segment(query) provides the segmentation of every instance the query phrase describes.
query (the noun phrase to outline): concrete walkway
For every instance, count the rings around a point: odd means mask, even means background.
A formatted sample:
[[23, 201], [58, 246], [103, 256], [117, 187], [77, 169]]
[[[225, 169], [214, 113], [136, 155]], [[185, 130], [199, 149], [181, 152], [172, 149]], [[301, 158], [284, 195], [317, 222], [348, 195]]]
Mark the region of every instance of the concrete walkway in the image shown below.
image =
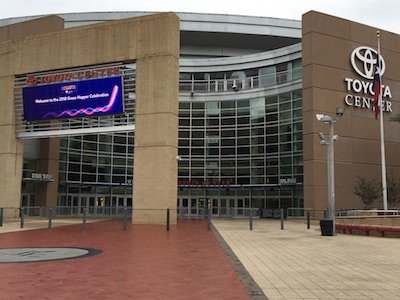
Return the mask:
[[293, 221], [286, 221], [282, 231], [280, 221], [263, 219], [254, 221], [252, 231], [250, 231], [249, 220], [220, 219], [213, 219], [213, 224], [238, 258], [265, 294], [270, 300], [287, 299], [371, 299], [375, 300], [388, 299], [400, 299], [400, 239], [339, 234], [333, 237], [321, 235], [319, 226], [313, 225], [308, 230], [306, 224]]

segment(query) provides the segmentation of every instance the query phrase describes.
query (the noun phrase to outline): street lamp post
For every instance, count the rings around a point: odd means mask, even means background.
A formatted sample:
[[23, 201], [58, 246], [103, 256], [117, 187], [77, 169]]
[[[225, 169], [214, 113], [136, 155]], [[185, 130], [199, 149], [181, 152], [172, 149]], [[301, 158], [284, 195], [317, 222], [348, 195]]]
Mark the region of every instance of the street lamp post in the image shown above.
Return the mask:
[[332, 221], [333, 228], [331, 228], [332, 235], [335, 235], [335, 194], [334, 171], [334, 142], [339, 138], [338, 135], [334, 135], [334, 123], [338, 121], [342, 117], [344, 113], [344, 108], [339, 106], [336, 110], [336, 117], [335, 119], [328, 115], [322, 114], [316, 114], [317, 121], [329, 124], [329, 141], [326, 141], [322, 133], [318, 134], [321, 140], [320, 143], [323, 145], [327, 145], [327, 151], [328, 187], [328, 219]]

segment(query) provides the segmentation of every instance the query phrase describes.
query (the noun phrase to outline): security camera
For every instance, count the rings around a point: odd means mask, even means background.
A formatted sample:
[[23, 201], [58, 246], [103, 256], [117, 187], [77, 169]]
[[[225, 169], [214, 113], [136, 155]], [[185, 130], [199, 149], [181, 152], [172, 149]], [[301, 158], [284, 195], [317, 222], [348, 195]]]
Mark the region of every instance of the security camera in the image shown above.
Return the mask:
[[337, 107], [336, 111], [336, 115], [338, 119], [339, 118], [343, 116], [345, 109], [344, 107]]
[[178, 155], [177, 157], [176, 155], [176, 159], [179, 161], [183, 160], [182, 159], [182, 157]]
[[232, 89], [235, 91], [239, 90], [238, 89], [237, 84], [236, 86], [236, 81], [234, 80], [232, 85]]
[[333, 135], [333, 140], [336, 141], [340, 138], [339, 137], [338, 135]]
[[324, 140], [325, 140], [324, 134], [322, 132], [318, 134], [321, 141]]

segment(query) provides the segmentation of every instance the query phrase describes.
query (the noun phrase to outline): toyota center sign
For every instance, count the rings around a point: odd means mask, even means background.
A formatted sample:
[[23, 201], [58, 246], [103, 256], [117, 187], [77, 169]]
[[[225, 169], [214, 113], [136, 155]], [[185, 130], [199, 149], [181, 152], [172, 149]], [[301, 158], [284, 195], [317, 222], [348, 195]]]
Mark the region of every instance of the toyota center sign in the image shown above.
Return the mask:
[[[345, 78], [346, 88], [348, 93], [345, 97], [345, 103], [349, 106], [374, 110], [374, 103], [373, 80], [376, 62], [377, 60], [377, 51], [372, 48], [365, 46], [360, 46], [353, 50], [350, 58], [352, 67], [357, 74], [364, 79]], [[382, 85], [382, 93], [383, 111], [392, 112], [392, 103], [390, 100], [392, 96], [389, 86]], [[384, 74], [386, 67], [383, 57], [380, 54], [380, 77]]]

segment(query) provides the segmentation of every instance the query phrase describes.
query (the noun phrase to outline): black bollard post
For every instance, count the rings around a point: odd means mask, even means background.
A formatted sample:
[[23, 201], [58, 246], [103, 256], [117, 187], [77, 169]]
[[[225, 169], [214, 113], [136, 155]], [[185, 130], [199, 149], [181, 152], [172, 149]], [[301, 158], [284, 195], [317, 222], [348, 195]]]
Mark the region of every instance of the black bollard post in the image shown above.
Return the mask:
[[253, 213], [252, 209], [250, 209], [249, 214], [250, 228], [250, 230], [253, 230]]
[[165, 213], [167, 213], [166, 218], [166, 230], [169, 231], [170, 227], [170, 208], [167, 208], [167, 212]]
[[52, 227], [52, 208], [49, 208], [48, 224], [48, 229], [51, 229]]
[[83, 211], [83, 219], [82, 230], [84, 230], [85, 232], [86, 228], [86, 208], [84, 208]]
[[208, 202], [208, 216], [207, 229], [210, 230], [211, 228], [211, 203], [209, 199]]
[[24, 228], [24, 208], [21, 208], [20, 211], [20, 216], [21, 214], [20, 219], [20, 228]]
[[128, 230], [127, 229], [127, 214], [128, 216], [127, 212], [127, 208], [125, 206], [123, 214], [124, 226], [124, 231]]
[[281, 222], [281, 230], [285, 229], [284, 228], [284, 210], [282, 209], [279, 211], [281, 212], [280, 216]]
[[307, 209], [307, 229], [310, 229], [310, 211], [311, 210]]
[[0, 226], [3, 226], [3, 208], [0, 208]]

